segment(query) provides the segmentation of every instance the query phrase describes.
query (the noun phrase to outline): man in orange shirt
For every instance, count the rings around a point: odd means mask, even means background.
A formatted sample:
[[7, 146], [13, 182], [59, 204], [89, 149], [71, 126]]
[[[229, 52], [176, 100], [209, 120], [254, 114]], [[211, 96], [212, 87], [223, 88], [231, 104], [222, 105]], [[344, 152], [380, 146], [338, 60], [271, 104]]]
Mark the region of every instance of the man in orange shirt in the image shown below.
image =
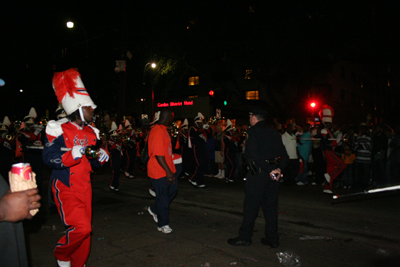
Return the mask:
[[158, 230], [165, 234], [173, 232], [169, 225], [169, 205], [176, 194], [177, 190], [177, 183], [174, 174], [176, 171], [173, 158], [171, 139], [167, 129], [171, 124], [173, 120], [173, 114], [169, 109], [165, 109], [161, 110], [159, 119], [151, 130], [148, 141], [148, 146], [149, 160], [147, 164], [147, 173], [150, 178], [156, 194], [156, 203], [148, 208], [148, 212], [152, 215], [154, 220], [158, 226]]

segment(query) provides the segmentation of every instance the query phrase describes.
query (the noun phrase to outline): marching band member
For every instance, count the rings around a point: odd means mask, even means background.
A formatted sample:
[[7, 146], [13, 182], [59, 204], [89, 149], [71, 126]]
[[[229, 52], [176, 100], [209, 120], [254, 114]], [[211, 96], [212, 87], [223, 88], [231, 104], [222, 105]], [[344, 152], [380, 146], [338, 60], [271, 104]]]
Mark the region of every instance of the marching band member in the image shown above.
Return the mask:
[[188, 146], [193, 148], [193, 154], [195, 161], [195, 169], [189, 180], [192, 185], [201, 188], [207, 187], [204, 183], [204, 178], [205, 170], [207, 162], [207, 151], [206, 146], [207, 138], [207, 134], [203, 126], [203, 121], [204, 117], [199, 111], [198, 114], [194, 119], [194, 126], [191, 127], [189, 131], [189, 139]]
[[225, 130], [225, 133], [223, 137], [223, 143], [225, 159], [225, 167], [226, 165], [225, 174], [226, 182], [233, 182], [234, 174], [237, 167], [236, 155], [237, 153], [237, 141], [234, 135], [234, 129], [230, 120], [228, 118], [227, 122], [227, 126]]
[[59, 267], [84, 266], [87, 261], [90, 250], [92, 225], [92, 191], [90, 174], [92, 169], [99, 167], [105, 163], [109, 157], [106, 151], [101, 147], [97, 152], [98, 159], [92, 159], [85, 153], [85, 149], [95, 145], [100, 138], [98, 129], [90, 125], [93, 119], [96, 106], [90, 97], [81, 80], [81, 76], [76, 69], [70, 69], [62, 72], [55, 73], [53, 79], [53, 87], [58, 100], [63, 106], [68, 117], [57, 121], [49, 121], [46, 128], [46, 140], [42, 158], [46, 165], [53, 169], [50, 180], [57, 208], [64, 225], [68, 227], [64, 235], [57, 243], [54, 253]]
[[45, 138], [43, 131], [43, 126], [35, 123], [35, 119], [37, 118], [37, 114], [35, 108], [32, 107], [28, 115], [24, 117], [23, 123], [21, 128], [17, 135], [18, 139], [22, 146], [23, 157], [23, 161], [30, 164], [33, 172], [35, 172], [36, 176], [36, 182], [39, 190], [39, 194], [43, 195], [42, 187], [43, 169], [43, 165], [42, 156], [43, 146]]
[[110, 152], [110, 161], [112, 170], [112, 174], [110, 183], [109, 188], [117, 192], [119, 191], [119, 178], [121, 170], [122, 143], [120, 133], [120, 129], [118, 129], [116, 124], [113, 120], [111, 127], [111, 129], [109, 132], [109, 138], [107, 142], [108, 151]]
[[321, 121], [324, 127], [321, 131], [323, 138], [321, 138], [321, 147], [323, 152], [325, 156], [326, 164], [326, 172], [324, 175], [326, 180], [325, 187], [323, 192], [327, 194], [332, 194], [332, 188], [333, 180], [344, 170], [346, 166], [344, 162], [333, 152], [334, 148], [337, 144], [337, 140], [332, 140], [333, 136], [331, 132], [332, 124], [332, 117], [334, 116], [334, 112], [333, 108], [328, 105], [324, 105], [319, 113], [320, 118], [321, 116]]
[[130, 122], [126, 118], [125, 123], [126, 134], [127, 140], [123, 140], [123, 143], [124, 149], [126, 153], [126, 168], [125, 175], [127, 178], [134, 179], [133, 170], [136, 159], [136, 143], [137, 135]]
[[192, 157], [193, 158], [192, 150], [193, 149], [188, 147], [188, 134], [189, 136], [188, 127], [188, 121], [185, 117], [185, 119], [183, 123], [180, 128], [178, 137], [180, 149], [180, 153], [182, 157], [182, 176], [181, 178], [189, 177], [189, 176], [191, 172], [191, 163], [193, 163]]

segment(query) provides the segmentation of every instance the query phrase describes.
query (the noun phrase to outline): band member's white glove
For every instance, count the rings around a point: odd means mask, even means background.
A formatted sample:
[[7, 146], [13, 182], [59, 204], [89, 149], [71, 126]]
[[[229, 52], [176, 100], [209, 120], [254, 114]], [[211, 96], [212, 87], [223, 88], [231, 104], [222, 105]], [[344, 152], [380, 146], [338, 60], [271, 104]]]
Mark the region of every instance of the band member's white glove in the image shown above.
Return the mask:
[[98, 161], [101, 163], [107, 162], [109, 160], [109, 156], [107, 152], [104, 149], [100, 148], [99, 152], [99, 156]]
[[75, 161], [76, 160], [79, 158], [83, 158], [82, 157], [85, 152], [83, 151], [85, 151], [85, 147], [83, 146], [77, 145], [73, 147], [71, 151], [72, 155]]

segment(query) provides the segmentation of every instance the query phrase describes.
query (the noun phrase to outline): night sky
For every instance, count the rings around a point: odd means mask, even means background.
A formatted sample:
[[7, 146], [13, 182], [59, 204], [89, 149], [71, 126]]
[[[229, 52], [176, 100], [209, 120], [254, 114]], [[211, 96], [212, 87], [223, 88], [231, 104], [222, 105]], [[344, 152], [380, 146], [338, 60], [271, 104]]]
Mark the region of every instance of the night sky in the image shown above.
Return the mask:
[[[260, 69], [264, 73], [284, 72], [299, 75], [298, 70], [306, 58], [310, 66], [317, 69], [323, 66], [326, 54], [333, 54], [338, 58], [373, 65], [399, 67], [398, 45], [399, 11], [394, 1], [282, 1], [78, 1], [53, 1], [46, 5], [33, 1], [10, 1], [0, 4], [0, 77], [6, 84], [0, 88], [1, 99], [0, 118], [5, 116], [21, 118], [28, 114], [31, 105], [36, 108], [40, 117], [45, 115], [45, 110], [49, 108], [51, 116], [57, 107], [57, 101], [51, 86], [53, 72], [75, 67], [81, 72], [83, 81], [95, 103], [102, 109], [111, 109], [118, 104], [117, 97], [118, 75], [114, 72], [115, 60], [123, 57], [128, 50], [132, 53], [132, 59], [127, 60], [127, 77], [128, 97], [142, 94], [143, 68], [146, 63], [164, 57], [175, 60], [179, 63], [174, 70], [160, 79], [160, 85], [169, 88], [171, 94], [179, 94], [182, 76], [189, 75], [191, 71], [198, 71], [217, 83], [221, 79], [230, 79], [237, 69], [244, 68]], [[77, 22], [74, 29], [67, 29], [65, 24], [69, 19]]]

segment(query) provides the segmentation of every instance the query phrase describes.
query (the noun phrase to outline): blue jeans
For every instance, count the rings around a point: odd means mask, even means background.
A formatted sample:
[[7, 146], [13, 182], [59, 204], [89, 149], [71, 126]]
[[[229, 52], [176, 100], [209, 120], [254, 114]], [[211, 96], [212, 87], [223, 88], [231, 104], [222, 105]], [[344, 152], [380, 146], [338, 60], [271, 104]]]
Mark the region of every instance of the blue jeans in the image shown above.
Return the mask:
[[308, 182], [307, 173], [308, 175], [308, 163], [307, 161], [303, 161], [303, 169], [302, 173], [298, 173], [298, 174], [295, 179], [296, 182], [301, 182], [307, 184]]
[[178, 178], [182, 168], [181, 164], [177, 164], [176, 167], [177, 170], [175, 174], [175, 184], [168, 184], [167, 177], [165, 177], [158, 179], [150, 179], [156, 194], [156, 203], [150, 207], [153, 213], [157, 214], [158, 222], [158, 228], [169, 224], [169, 204], [171, 203], [177, 192], [178, 186], [177, 188]]

